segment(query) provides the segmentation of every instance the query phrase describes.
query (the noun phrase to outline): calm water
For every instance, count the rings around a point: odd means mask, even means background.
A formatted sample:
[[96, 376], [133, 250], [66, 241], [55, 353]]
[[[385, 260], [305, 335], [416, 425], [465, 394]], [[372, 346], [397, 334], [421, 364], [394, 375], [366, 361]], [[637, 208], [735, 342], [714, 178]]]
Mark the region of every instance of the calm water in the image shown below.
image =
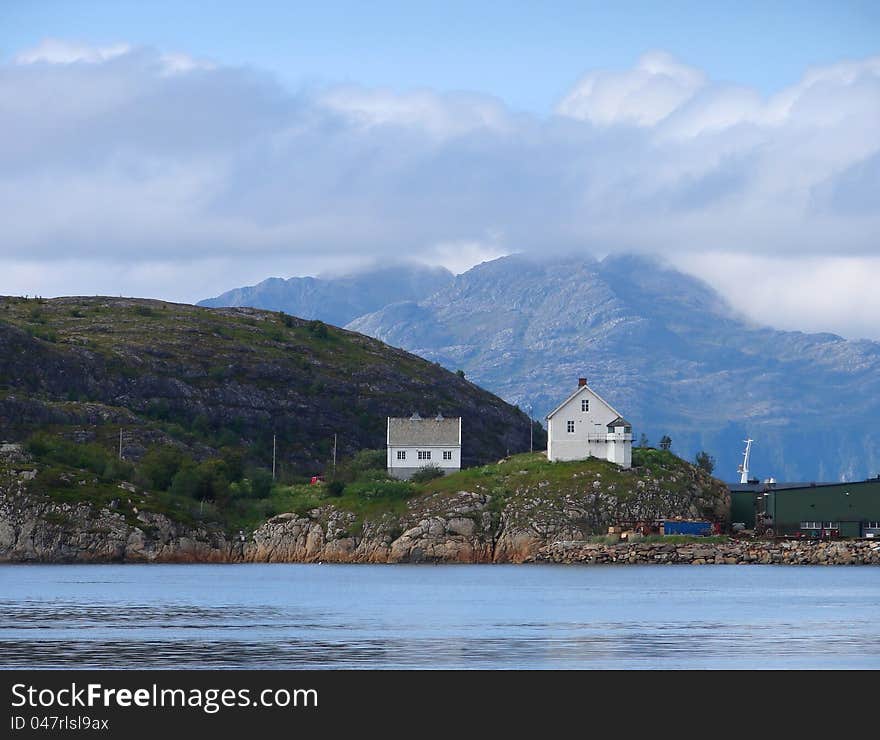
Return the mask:
[[367, 668], [880, 668], [880, 569], [766, 566], [638, 566], [609, 567], [547, 566], [111, 565], [103, 566], [0, 566], [0, 667]]

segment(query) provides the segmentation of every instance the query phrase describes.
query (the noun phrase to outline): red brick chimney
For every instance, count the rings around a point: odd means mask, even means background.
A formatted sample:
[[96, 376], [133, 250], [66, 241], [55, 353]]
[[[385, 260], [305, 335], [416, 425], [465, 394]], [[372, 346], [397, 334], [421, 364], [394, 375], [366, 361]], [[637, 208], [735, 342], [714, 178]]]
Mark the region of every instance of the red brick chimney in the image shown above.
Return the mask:
[[578, 387], [582, 387], [586, 386], [588, 380], [584, 377], [582, 377], [578, 379]]

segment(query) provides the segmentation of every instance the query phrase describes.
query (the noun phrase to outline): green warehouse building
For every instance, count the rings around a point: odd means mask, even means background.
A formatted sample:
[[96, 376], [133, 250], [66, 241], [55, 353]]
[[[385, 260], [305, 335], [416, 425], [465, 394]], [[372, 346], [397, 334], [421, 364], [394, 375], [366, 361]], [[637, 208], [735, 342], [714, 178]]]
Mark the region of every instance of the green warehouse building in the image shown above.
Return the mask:
[[866, 481], [847, 483], [765, 483], [731, 484], [731, 523], [743, 523], [746, 529], [756, 529], [783, 535], [800, 535], [813, 538], [823, 537], [874, 538], [880, 539], [880, 477]]

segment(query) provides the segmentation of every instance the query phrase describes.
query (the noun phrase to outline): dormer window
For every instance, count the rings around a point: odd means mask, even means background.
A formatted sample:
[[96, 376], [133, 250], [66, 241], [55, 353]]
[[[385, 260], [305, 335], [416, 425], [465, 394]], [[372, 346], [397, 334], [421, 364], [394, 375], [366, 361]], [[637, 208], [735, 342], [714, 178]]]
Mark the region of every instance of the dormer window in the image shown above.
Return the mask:
[[588, 412], [589, 410], [589, 399], [582, 399], [581, 402], [581, 408], [582, 412]]

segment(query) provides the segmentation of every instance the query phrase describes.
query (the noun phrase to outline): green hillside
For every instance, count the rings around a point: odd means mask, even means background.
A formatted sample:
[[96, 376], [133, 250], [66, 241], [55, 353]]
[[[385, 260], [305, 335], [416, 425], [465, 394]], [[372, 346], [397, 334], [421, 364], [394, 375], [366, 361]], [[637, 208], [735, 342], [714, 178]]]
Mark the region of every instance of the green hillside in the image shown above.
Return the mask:
[[[274, 513], [271, 472], [273, 434], [277, 441], [277, 483], [293, 487], [329, 467], [333, 440], [337, 436], [339, 461], [384, 445], [386, 416], [420, 413], [463, 417], [463, 464], [482, 464], [529, 447], [529, 421], [525, 414], [459, 376], [425, 360], [350, 331], [281, 314], [245, 308], [211, 309], [147, 300], [103, 298], [32, 299], [0, 297], [0, 439], [25, 445], [18, 466], [33, 465], [39, 474], [27, 487], [62, 501], [90, 500], [97, 504], [170, 512], [177, 518], [213, 518], [230, 525], [257, 520]], [[134, 492], [119, 488], [119, 482], [131, 482]]]

